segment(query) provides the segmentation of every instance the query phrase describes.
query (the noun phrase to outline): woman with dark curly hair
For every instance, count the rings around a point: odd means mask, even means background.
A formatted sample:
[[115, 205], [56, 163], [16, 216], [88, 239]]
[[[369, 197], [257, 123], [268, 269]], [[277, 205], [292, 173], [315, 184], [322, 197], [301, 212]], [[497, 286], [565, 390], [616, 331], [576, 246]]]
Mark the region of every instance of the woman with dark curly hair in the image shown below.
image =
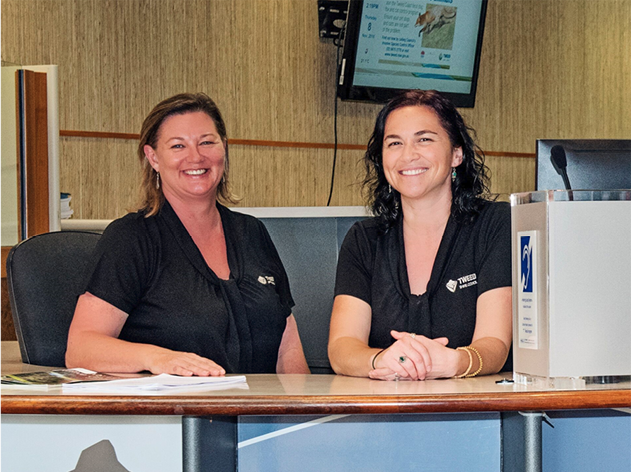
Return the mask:
[[418, 380], [491, 374], [507, 367], [512, 335], [511, 302], [510, 211], [508, 204], [490, 201], [483, 153], [475, 144], [462, 117], [452, 103], [436, 91], [415, 91], [404, 92], [389, 102], [379, 113], [365, 156], [366, 174], [364, 185], [374, 217], [354, 225], [347, 235], [340, 251], [329, 341], [329, 356], [335, 373], [385, 380], [400, 379]]

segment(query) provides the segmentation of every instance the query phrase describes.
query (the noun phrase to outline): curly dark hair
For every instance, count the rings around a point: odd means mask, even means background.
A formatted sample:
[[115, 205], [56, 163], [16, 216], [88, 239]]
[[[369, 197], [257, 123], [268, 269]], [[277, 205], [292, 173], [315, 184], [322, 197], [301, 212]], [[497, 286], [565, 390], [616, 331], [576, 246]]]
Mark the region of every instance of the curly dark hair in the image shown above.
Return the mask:
[[379, 113], [364, 158], [366, 176], [363, 182], [363, 188], [368, 198], [367, 205], [378, 219], [380, 228], [384, 231], [388, 231], [400, 216], [400, 194], [390, 187], [383, 170], [382, 159], [382, 152], [386, 121], [389, 115], [397, 109], [410, 106], [425, 106], [430, 108], [436, 113], [449, 137], [451, 144], [454, 148], [461, 147], [463, 152], [463, 161], [456, 169], [456, 176], [452, 183], [452, 201], [451, 214], [460, 221], [473, 220], [479, 212], [484, 201], [490, 199], [488, 169], [484, 162], [484, 153], [474, 142], [475, 131], [466, 125], [463, 118], [451, 101], [436, 91], [411, 90], [402, 93], [389, 101]]

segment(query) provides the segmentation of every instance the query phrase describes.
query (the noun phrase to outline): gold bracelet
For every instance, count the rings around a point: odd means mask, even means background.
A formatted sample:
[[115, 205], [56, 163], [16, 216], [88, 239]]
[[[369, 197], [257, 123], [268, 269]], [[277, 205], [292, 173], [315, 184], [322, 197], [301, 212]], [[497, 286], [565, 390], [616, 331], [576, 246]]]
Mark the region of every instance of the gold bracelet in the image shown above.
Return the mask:
[[471, 346], [467, 346], [466, 349], [469, 351], [473, 351], [477, 356], [479, 361], [479, 365], [478, 369], [474, 372], [470, 374], [466, 375], [466, 377], [473, 377], [478, 375], [482, 370], [483, 366], [483, 362], [482, 357], [477, 349]]
[[454, 378], [462, 378], [468, 375], [472, 367], [473, 363], [473, 358], [471, 353], [467, 347], [457, 347], [456, 350], [461, 350], [466, 351], [469, 357], [469, 363], [468, 367], [463, 374], [454, 376]]

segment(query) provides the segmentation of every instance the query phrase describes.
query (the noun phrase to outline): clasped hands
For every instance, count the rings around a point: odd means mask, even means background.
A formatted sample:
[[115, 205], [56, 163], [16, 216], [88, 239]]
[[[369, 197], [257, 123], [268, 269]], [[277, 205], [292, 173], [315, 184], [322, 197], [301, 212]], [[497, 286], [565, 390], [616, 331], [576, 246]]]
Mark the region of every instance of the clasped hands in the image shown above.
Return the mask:
[[457, 356], [455, 351], [446, 347], [449, 338], [444, 337], [433, 339], [420, 335], [392, 330], [391, 334], [396, 340], [390, 347], [378, 354], [373, 363], [375, 368], [369, 372], [369, 377], [373, 379], [388, 380], [404, 379], [409, 380], [423, 380], [451, 376], [447, 372], [452, 356], [454, 360]]

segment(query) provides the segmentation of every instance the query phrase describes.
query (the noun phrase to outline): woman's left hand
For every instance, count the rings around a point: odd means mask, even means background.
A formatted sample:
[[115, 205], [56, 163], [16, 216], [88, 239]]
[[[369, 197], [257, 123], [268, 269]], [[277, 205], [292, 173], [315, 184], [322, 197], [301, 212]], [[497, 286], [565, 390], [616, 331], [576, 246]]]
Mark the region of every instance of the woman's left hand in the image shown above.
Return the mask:
[[[410, 333], [392, 330], [391, 335], [397, 340], [388, 350], [395, 348], [396, 345], [402, 343], [408, 344], [419, 352], [423, 352], [425, 363], [431, 366], [426, 375], [420, 380], [450, 377], [454, 375], [451, 371], [457, 369], [459, 354], [456, 350], [447, 348], [448, 339], [444, 337], [432, 339], [419, 335], [413, 335]], [[369, 377], [375, 379], [389, 380], [400, 379], [402, 380], [407, 379], [417, 380], [401, 372], [397, 372], [390, 367], [386, 366], [375, 369], [369, 372]], [[407, 357], [404, 362], [410, 360]]]

